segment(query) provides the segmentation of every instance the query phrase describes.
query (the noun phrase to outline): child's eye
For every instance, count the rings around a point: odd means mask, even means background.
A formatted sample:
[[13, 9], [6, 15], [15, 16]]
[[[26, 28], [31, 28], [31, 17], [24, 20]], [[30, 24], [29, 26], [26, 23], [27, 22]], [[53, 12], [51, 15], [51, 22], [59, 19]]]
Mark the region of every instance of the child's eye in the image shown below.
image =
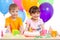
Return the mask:
[[39, 14], [38, 12], [37, 14]]
[[12, 12], [14, 12], [13, 10]]
[[18, 12], [17, 10], [16, 12]]
[[39, 13], [40, 12], [36, 13], [39, 14]]

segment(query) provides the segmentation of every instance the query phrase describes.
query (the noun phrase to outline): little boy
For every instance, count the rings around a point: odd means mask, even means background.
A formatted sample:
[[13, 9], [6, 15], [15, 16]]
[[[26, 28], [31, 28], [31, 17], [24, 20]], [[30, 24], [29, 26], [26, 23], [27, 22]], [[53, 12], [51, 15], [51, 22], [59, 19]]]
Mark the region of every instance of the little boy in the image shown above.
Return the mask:
[[19, 9], [17, 5], [15, 4], [11, 4], [9, 7], [9, 11], [11, 15], [10, 17], [6, 18], [5, 27], [6, 28], [8, 28], [9, 32], [12, 32], [13, 30], [17, 30], [20, 31], [18, 30], [22, 31], [22, 27], [23, 25], [22, 20], [19, 16], [18, 18], [18, 13]]

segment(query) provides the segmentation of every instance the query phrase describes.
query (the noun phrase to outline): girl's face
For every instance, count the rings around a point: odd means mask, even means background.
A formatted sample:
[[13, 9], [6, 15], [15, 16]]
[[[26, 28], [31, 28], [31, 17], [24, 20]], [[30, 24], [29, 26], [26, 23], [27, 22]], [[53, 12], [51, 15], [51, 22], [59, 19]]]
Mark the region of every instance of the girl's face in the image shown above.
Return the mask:
[[40, 12], [35, 12], [37, 13], [31, 13], [32, 18], [36, 20], [38, 20], [39, 15], [40, 17]]
[[18, 8], [14, 8], [13, 10], [13, 7], [10, 11], [12, 17], [15, 18], [18, 16]]

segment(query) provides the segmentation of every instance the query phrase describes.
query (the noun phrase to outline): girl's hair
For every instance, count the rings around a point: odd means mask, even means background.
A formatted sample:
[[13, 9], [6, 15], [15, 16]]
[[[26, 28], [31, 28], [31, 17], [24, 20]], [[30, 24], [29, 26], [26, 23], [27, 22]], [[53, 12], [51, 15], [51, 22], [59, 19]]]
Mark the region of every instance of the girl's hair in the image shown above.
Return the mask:
[[32, 6], [29, 10], [29, 12], [30, 14], [38, 12], [40, 12], [39, 8], [36, 6]]

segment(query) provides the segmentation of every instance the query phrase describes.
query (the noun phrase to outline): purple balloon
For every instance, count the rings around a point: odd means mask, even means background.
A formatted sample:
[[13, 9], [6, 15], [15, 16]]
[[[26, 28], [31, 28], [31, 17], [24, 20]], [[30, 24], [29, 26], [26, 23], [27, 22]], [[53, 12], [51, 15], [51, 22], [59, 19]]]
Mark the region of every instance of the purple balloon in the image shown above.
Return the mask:
[[52, 17], [53, 13], [53, 8], [51, 4], [49, 3], [43, 3], [39, 6], [40, 12], [40, 18], [43, 19], [43, 22], [46, 22]]

